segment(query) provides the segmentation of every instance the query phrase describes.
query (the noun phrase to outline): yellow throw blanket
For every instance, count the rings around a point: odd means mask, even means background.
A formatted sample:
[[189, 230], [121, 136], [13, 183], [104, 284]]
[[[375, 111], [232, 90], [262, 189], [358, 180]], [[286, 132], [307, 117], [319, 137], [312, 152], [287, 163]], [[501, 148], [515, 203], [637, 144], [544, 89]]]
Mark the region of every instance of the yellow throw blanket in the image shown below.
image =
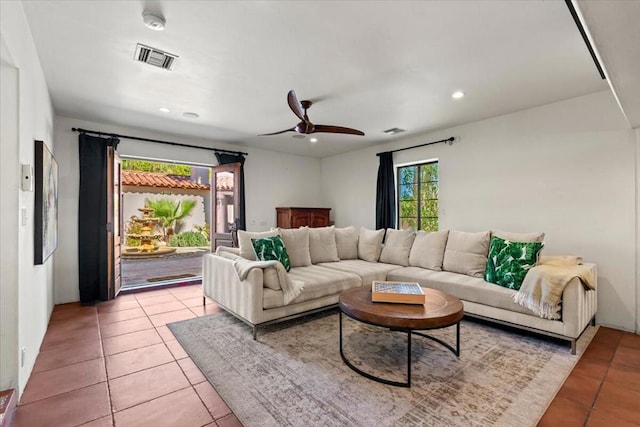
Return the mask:
[[513, 298], [516, 303], [531, 310], [540, 317], [548, 319], [560, 319], [560, 304], [563, 291], [567, 284], [574, 278], [578, 278], [586, 288], [595, 289], [595, 279], [591, 268], [583, 265], [580, 257], [564, 256], [551, 257], [540, 257], [538, 264], [527, 272], [520, 289]]

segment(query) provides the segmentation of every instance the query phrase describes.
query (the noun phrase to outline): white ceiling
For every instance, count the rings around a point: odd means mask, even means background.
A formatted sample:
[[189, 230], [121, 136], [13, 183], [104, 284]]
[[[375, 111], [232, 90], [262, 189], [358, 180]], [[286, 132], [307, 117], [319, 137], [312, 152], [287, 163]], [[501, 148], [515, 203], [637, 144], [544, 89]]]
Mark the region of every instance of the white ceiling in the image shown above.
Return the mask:
[[[142, 21], [143, 1], [27, 1], [23, 2], [57, 114], [84, 119], [311, 156], [322, 157], [392, 140], [381, 131], [396, 126], [407, 130], [402, 136], [431, 131], [602, 90], [608, 85], [600, 78], [564, 1], [446, 1], [262, 1], [169, 1], [147, 2], [146, 9], [161, 12], [167, 20], [165, 32], [147, 30]], [[366, 136], [315, 134], [320, 142], [292, 138], [292, 133], [267, 137], [256, 135], [289, 128], [299, 122], [286, 104], [286, 93], [294, 88], [300, 98], [316, 101], [308, 113], [313, 123], [352, 127], [364, 131]], [[138, 42], [179, 55], [174, 71], [163, 70], [132, 60]], [[456, 101], [450, 97], [455, 90], [464, 90], [466, 98]], [[198, 112], [200, 119], [185, 119], [182, 112]], [[159, 107], [170, 107], [172, 113], [160, 113]]]

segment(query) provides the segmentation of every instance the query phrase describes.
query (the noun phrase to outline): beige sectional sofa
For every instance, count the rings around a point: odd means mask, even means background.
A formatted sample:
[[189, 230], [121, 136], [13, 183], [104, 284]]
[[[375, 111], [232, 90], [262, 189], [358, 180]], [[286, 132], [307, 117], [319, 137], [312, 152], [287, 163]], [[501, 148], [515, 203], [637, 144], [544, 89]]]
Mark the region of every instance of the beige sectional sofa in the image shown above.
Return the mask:
[[[206, 254], [203, 261], [203, 292], [226, 310], [252, 326], [255, 340], [257, 327], [334, 306], [338, 301], [340, 292], [353, 287], [370, 286], [373, 280], [410, 281], [454, 295], [463, 301], [465, 314], [567, 340], [575, 354], [575, 342], [589, 323], [594, 321], [597, 308], [596, 283], [589, 289], [577, 278], [570, 279], [563, 291], [558, 319], [543, 318], [513, 301], [516, 291], [483, 280], [491, 236], [497, 236], [515, 241], [543, 241], [543, 233], [521, 234], [495, 232], [470, 233], [446, 230], [435, 233], [387, 230], [384, 246], [385, 229], [376, 231], [353, 227], [339, 228], [304, 228], [294, 230], [274, 230], [262, 233], [239, 232], [240, 248], [218, 248], [215, 254]], [[255, 261], [250, 239], [280, 235], [289, 255], [292, 268], [284, 274], [282, 265], [274, 261], [266, 262]], [[595, 264], [583, 264], [595, 280], [597, 276]]]

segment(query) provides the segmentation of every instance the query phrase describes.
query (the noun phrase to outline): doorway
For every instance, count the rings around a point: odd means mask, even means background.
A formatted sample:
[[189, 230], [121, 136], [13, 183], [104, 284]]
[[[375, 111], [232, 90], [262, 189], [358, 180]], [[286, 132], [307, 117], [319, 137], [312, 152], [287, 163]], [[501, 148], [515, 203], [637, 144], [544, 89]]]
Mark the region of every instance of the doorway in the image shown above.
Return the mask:
[[135, 158], [123, 158], [121, 166], [121, 205], [122, 243], [120, 272], [123, 291], [133, 291], [147, 288], [200, 283], [202, 278], [202, 256], [210, 251], [212, 207], [211, 167], [197, 165], [162, 162]]

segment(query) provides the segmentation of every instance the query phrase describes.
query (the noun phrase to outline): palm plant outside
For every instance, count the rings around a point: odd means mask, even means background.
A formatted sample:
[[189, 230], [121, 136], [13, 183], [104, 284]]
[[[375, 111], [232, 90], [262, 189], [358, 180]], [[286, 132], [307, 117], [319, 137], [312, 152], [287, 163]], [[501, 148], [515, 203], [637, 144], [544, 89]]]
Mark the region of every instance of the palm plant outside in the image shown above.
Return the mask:
[[187, 199], [179, 201], [175, 201], [167, 198], [162, 198], [160, 199], [147, 199], [146, 204], [148, 207], [154, 209], [153, 216], [161, 219], [161, 225], [163, 232], [164, 240], [168, 242], [170, 239], [172, 234], [174, 234], [180, 226], [180, 220], [188, 216], [196, 205], [196, 200]]
[[416, 230], [433, 231], [437, 231], [439, 227], [438, 216], [438, 163], [436, 162], [422, 164], [402, 167], [398, 169], [399, 219], [400, 228], [404, 229], [409, 228]]

